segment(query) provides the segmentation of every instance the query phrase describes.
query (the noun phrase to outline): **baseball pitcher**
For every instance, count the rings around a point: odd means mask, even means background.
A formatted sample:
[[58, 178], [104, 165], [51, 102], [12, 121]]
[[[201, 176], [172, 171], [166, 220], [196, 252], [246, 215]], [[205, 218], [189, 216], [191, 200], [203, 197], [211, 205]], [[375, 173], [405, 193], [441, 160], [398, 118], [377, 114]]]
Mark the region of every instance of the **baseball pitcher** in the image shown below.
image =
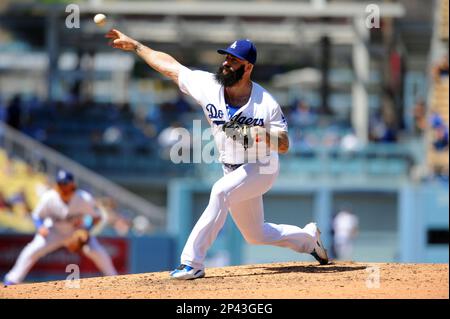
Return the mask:
[[117, 273], [108, 254], [95, 238], [90, 234], [90, 230], [101, 220], [101, 215], [91, 194], [83, 190], [77, 188], [73, 174], [61, 169], [57, 174], [55, 188], [47, 191], [43, 194], [32, 215], [37, 231], [33, 240], [23, 249], [11, 271], [7, 273], [4, 279], [4, 285], [20, 284], [33, 266], [39, 259], [61, 247], [65, 247], [72, 253], [83, 253], [92, 260], [99, 270], [105, 275], [116, 275]]
[[217, 181], [212, 188], [208, 205], [194, 227], [186, 243], [182, 253], [180, 266], [170, 273], [171, 279], [193, 279], [205, 276], [204, 263], [207, 251], [223, 226], [229, 211], [237, 226], [248, 243], [260, 245], [272, 245], [290, 248], [298, 252], [311, 254], [322, 264], [328, 264], [328, 257], [320, 238], [320, 231], [315, 223], [308, 224], [303, 228], [290, 225], [281, 225], [265, 222], [262, 197], [272, 186], [279, 174], [278, 153], [287, 153], [289, 146], [286, 121], [279, 105], [265, 89], [250, 79], [257, 57], [256, 46], [248, 39], [235, 40], [227, 49], [217, 50], [226, 58], [215, 74], [201, 71], [194, 71], [182, 65], [168, 54], [153, 50], [115, 29], [111, 29], [106, 35], [113, 47], [128, 51], [133, 51], [154, 69], [169, 78], [178, 85], [181, 91], [193, 97], [202, 108], [211, 126], [217, 148], [219, 152], [219, 160], [223, 165], [224, 176]]

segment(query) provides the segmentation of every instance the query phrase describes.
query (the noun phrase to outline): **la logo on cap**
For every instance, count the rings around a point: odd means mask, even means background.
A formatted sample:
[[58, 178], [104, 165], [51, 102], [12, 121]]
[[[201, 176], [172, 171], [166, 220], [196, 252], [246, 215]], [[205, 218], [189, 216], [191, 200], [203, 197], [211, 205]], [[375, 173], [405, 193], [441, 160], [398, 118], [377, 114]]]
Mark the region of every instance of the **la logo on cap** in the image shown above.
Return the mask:
[[237, 45], [237, 41], [235, 41], [230, 47], [230, 48], [235, 49]]

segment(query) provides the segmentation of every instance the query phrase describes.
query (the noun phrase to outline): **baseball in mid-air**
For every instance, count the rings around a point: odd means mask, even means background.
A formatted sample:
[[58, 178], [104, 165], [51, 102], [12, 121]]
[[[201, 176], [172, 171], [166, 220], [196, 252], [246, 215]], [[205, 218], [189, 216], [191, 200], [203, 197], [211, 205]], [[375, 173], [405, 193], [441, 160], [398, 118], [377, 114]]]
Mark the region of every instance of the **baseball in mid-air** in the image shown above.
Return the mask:
[[97, 26], [101, 27], [105, 25], [106, 23], [106, 16], [103, 14], [99, 13], [94, 16], [94, 19], [93, 19]]

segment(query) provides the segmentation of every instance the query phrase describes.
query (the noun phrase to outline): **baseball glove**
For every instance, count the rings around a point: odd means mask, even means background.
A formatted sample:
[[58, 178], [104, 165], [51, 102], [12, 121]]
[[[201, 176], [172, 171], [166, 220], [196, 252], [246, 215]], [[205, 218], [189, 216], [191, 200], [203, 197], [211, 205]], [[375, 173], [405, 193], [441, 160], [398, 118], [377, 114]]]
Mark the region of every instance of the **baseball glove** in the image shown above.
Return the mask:
[[253, 138], [252, 138], [250, 130], [251, 126], [244, 124], [240, 124], [235, 121], [230, 121], [223, 124], [222, 129], [225, 132], [226, 136], [231, 138], [235, 141], [237, 141], [243, 144], [245, 150], [253, 145]]
[[89, 241], [90, 235], [88, 230], [84, 229], [78, 229], [74, 231], [74, 232], [64, 243], [64, 245], [69, 251], [73, 253], [77, 253], [81, 251], [82, 247]]

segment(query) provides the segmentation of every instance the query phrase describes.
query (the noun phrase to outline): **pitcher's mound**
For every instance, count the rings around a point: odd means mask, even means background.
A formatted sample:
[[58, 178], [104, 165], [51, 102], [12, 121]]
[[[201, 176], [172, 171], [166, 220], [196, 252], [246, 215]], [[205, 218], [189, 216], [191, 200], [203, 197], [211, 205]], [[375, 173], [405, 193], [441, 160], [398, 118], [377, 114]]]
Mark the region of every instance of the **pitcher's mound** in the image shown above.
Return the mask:
[[69, 288], [66, 281], [27, 284], [5, 287], [0, 287], [0, 298], [158, 298], [167, 299], [172, 298], [183, 299], [188, 298], [199, 299], [206, 298], [225, 299], [246, 298], [255, 299], [264, 298], [277, 299], [300, 298], [449, 298], [449, 264], [410, 264], [376, 263], [333, 262], [329, 265], [321, 266], [315, 263], [292, 262], [284, 263], [263, 264], [206, 269], [206, 278], [190, 281], [169, 280], [168, 272], [151, 273], [83, 279], [79, 281], [79, 288]]

